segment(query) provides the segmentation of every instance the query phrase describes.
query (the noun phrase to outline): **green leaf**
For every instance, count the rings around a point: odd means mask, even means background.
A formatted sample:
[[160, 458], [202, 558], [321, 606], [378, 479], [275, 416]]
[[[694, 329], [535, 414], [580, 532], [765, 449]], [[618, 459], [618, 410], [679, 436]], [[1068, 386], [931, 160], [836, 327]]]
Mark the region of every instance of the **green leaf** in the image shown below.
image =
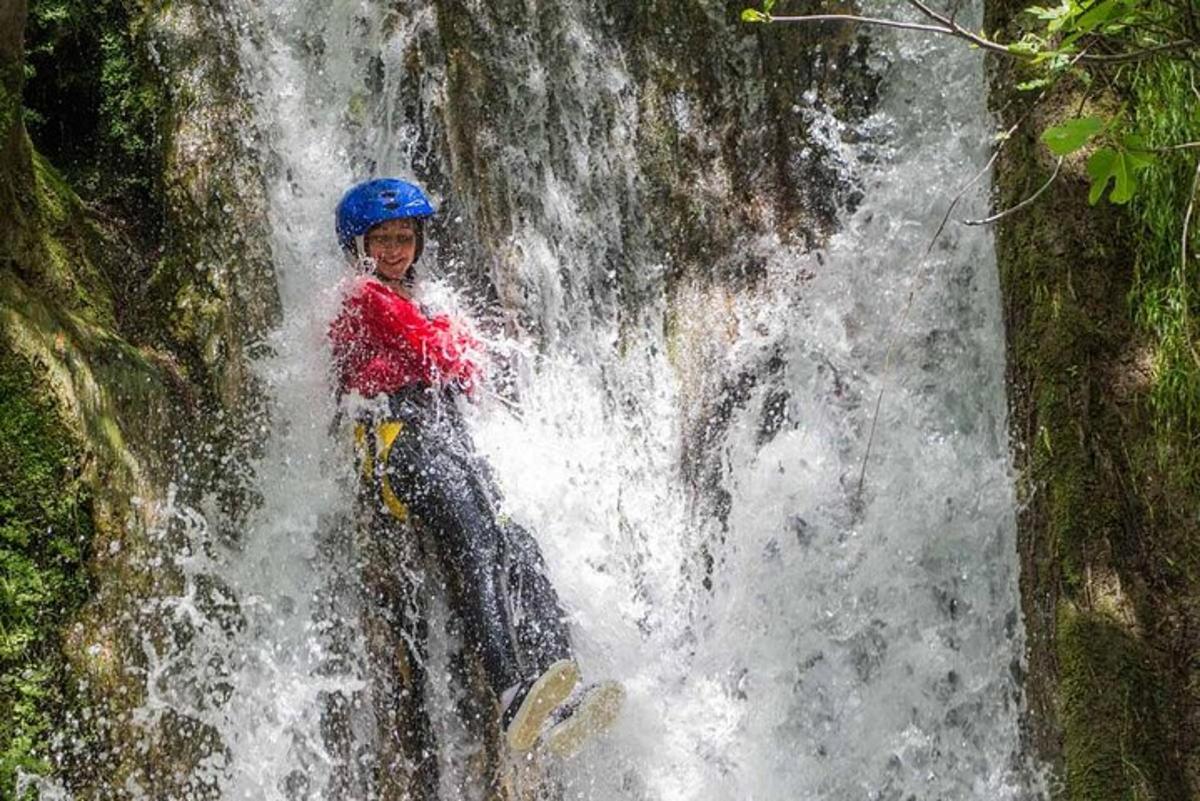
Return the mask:
[[777, 0], [763, 0], [763, 10], [765, 14], [769, 16], [773, 10], [773, 9], [776, 4]]
[[1114, 169], [1118, 156], [1117, 152], [1109, 148], [1101, 148], [1090, 157], [1087, 166], [1087, 172], [1092, 182], [1089, 194], [1089, 204], [1095, 205], [1103, 195], [1109, 183], [1115, 176]]
[[770, 18], [762, 12], [754, 9], [746, 9], [742, 11], [741, 20], [742, 22], [753, 23], [764, 23], [769, 22]]
[[1128, 153], [1128, 157], [1133, 164], [1139, 168], [1147, 166], [1154, 162], [1156, 155], [1140, 134], [1126, 134], [1122, 139], [1122, 144]]
[[1097, 117], [1083, 117], [1070, 120], [1056, 126], [1049, 128], [1043, 132], [1041, 139], [1055, 155], [1065, 156], [1076, 151], [1085, 145], [1089, 139], [1102, 130], [1104, 126], [1104, 121]]
[[1057, 32], [1074, 14], [1078, 13], [1078, 6], [1070, 0], [1064, 0], [1060, 5], [1053, 7], [1032, 7], [1025, 9], [1026, 12], [1048, 23], [1047, 30], [1051, 32]]
[[1115, 12], [1118, 0], [1101, 0], [1101, 2], [1093, 3], [1077, 17], [1069, 27], [1069, 29], [1084, 32], [1090, 31], [1107, 19]]
[[1006, 49], [1011, 53], [1022, 56], [1032, 56], [1037, 54], [1041, 48], [1041, 42], [1029, 40], [1023, 40], [1007, 45]]
[[1091, 6], [1076, 19], [1071, 27], [1080, 32], [1089, 32], [1115, 21], [1124, 21], [1124, 18], [1129, 16], [1133, 10], [1132, 0], [1104, 0]]
[[1020, 83], [1015, 87], [1020, 91], [1031, 91], [1042, 88], [1048, 85], [1053, 81], [1047, 77], [1043, 77]]
[[1103, 196], [1111, 181], [1113, 188], [1108, 199], [1115, 204], [1125, 204], [1132, 198], [1137, 188], [1137, 172], [1148, 164], [1149, 160], [1140, 156], [1133, 156], [1125, 151], [1118, 151], [1106, 147], [1099, 150], [1088, 160], [1087, 170], [1093, 184], [1089, 193], [1089, 203], [1094, 204]]

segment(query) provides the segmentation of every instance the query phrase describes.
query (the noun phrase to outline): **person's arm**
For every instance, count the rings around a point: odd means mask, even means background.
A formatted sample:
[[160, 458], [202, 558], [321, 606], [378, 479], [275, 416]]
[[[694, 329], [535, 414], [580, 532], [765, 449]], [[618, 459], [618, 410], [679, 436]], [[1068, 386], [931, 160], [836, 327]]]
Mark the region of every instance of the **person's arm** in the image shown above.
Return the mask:
[[446, 358], [446, 363], [443, 368], [445, 374], [454, 380], [472, 398], [482, 374], [480, 366], [474, 357], [482, 351], [482, 346], [463, 326], [444, 314], [431, 319], [431, 325], [439, 331], [438, 346]]
[[440, 316], [430, 320], [424, 316], [416, 305], [376, 282], [367, 282], [356, 299], [361, 303], [361, 319], [369, 334], [392, 346], [406, 348], [419, 359], [431, 382], [446, 383], [455, 382], [469, 391], [478, 379], [479, 367], [471, 357], [472, 351], [478, 350], [478, 343], [459, 326], [446, 317]]

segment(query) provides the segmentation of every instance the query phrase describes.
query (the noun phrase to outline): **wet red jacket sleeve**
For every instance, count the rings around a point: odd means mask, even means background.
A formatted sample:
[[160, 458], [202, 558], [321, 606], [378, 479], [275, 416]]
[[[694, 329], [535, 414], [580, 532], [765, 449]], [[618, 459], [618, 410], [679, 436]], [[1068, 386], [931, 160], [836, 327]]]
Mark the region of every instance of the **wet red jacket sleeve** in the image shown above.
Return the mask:
[[479, 350], [479, 344], [464, 328], [445, 316], [426, 317], [417, 305], [377, 281], [366, 279], [352, 289], [330, 331], [343, 391], [355, 390], [367, 395], [392, 392], [408, 384], [418, 382], [441, 385], [456, 384], [470, 393], [479, 379], [479, 366], [471, 356]]

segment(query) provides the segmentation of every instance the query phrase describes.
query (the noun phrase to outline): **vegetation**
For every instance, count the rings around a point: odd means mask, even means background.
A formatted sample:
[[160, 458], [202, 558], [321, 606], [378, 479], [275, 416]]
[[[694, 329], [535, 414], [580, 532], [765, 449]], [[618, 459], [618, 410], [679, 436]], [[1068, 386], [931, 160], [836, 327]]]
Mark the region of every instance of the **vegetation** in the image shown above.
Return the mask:
[[[1154, 383], [1150, 398], [1159, 438], [1158, 463], [1172, 468], [1178, 478], [1193, 489], [1200, 488], [1200, 331], [1200, 306], [1200, 221], [1197, 217], [1197, 178], [1200, 174], [1200, 149], [1166, 151], [1142, 172], [1143, 188], [1133, 199], [1133, 215], [1140, 228], [1136, 262], [1136, 284], [1130, 298], [1135, 318], [1154, 343], [1153, 366]], [[1200, 64], [1185, 61], [1165, 60], [1139, 66], [1127, 76], [1132, 122], [1138, 138], [1152, 148], [1166, 148], [1180, 141], [1200, 142]]]
[[[33, 50], [27, 62], [20, 48], [24, 4], [4, 18], [7, 46], [0, 54], [0, 193], [0, 375], [0, 798], [16, 798], [19, 777], [47, 773], [55, 761], [80, 786], [92, 768], [73, 761], [78, 737], [90, 737], [91, 690], [86, 689], [95, 634], [81, 622], [84, 605], [93, 599], [94, 543], [112, 535], [116, 494], [130, 490], [124, 465], [132, 463], [124, 438], [161, 424], [163, 382], [155, 366], [114, 332], [123, 313], [110, 278], [130, 260], [125, 233], [109, 214], [144, 204], [161, 160], [136, 163], [156, 141], [129, 102], [136, 94], [129, 63], [128, 17], [113, 3], [90, 4], [34, 3], [26, 42]], [[71, 172], [65, 177], [29, 144], [25, 123]], [[99, 75], [84, 56], [95, 51], [104, 67]], [[70, 182], [89, 187], [88, 203], [81, 201]], [[135, 215], [154, 227], [154, 215]], [[91, 766], [102, 758], [91, 750]]]
[[167, 106], [164, 87], [155, 65], [149, 63], [141, 26], [145, 16], [135, 5], [121, 0], [42, 0], [30, 3], [26, 37], [25, 122], [40, 151], [64, 173], [72, 185], [86, 200], [115, 208], [116, 212], [154, 227], [162, 221], [146, 211], [156, 208], [163, 163], [160, 131]]
[[88, 492], [78, 479], [79, 447], [47, 399], [29, 365], [5, 350], [0, 357], [0, 797], [13, 798], [17, 772], [35, 773], [45, 771], [44, 746], [56, 728], [51, 711], [61, 706], [66, 692], [60, 659], [56, 656], [58, 632], [79, 608], [88, 594], [84, 565], [92, 534]]
[[[1022, 60], [1028, 73], [1015, 87], [1023, 91], [1045, 90], [1068, 77], [1088, 87], [1103, 88], [1121, 79], [1125, 66], [1170, 61], [1193, 65], [1200, 54], [1200, 13], [1185, 0], [1062, 0], [1054, 6], [1030, 6], [1024, 10], [1028, 21], [1020, 37], [1007, 43], [984, 31], [973, 32], [956, 21], [958, 3], [941, 12], [920, 0], [906, 0], [905, 4], [917, 11], [920, 22], [842, 14], [774, 15], [778, 0], [763, 0], [761, 9], [745, 9], [741, 19], [751, 23], [854, 22], [923, 31], [956, 37], [990, 52]], [[1153, 148], [1136, 132], [1136, 112], [1124, 106], [1119, 111], [1103, 116], [1076, 116], [1046, 128], [1041, 138], [1056, 156], [1067, 157], [1097, 138], [1100, 142], [1089, 155], [1087, 171], [1092, 183], [1090, 202], [1096, 203], [1111, 188], [1108, 199], [1117, 204], [1127, 203], [1134, 195], [1140, 173], [1153, 163], [1156, 153], [1200, 147], [1200, 141], [1174, 142]]]

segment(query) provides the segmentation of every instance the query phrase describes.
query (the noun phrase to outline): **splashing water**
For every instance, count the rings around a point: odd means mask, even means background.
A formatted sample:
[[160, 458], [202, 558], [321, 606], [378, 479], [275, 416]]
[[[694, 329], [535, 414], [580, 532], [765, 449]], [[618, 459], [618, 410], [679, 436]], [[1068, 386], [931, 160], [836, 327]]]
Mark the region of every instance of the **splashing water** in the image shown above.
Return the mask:
[[[521, 94], [530, 125], [550, 123], [547, 83], [570, 87], [572, 102], [555, 108], [566, 155], [536, 139], [504, 149], [504, 168], [536, 199], [512, 221], [508, 283], [541, 337], [491, 338], [515, 365], [518, 406], [488, 396], [469, 414], [479, 447], [495, 468], [512, 516], [535, 532], [571, 621], [581, 666], [588, 677], [618, 677], [628, 689], [628, 704], [614, 731], [551, 772], [566, 799], [1017, 799], [1038, 794], [1037, 772], [1021, 755], [1019, 665], [1023, 645], [1018, 606], [1014, 503], [1007, 448], [999, 293], [989, 235], [952, 226], [927, 259], [921, 258], [953, 192], [985, 161], [989, 136], [980, 59], [956, 44], [879, 34], [872, 43], [874, 65], [884, 76], [879, 107], [850, 137], [835, 115], [813, 111], [811, 125], [838, 156], [841, 178], [862, 188], [862, 200], [820, 251], [802, 252], [769, 236], [748, 237], [741, 246], [766, 266], [752, 287], [683, 282], [668, 292], [667, 256], [640, 241], [625, 241], [619, 221], [637, 184], [636, 111], [620, 46], [586, 25], [586, 3], [563, 0], [566, 62], [550, 64], [519, 32], [508, 32], [512, 91]], [[353, 575], [355, 556], [327, 534], [350, 513], [348, 448], [331, 436], [325, 331], [344, 269], [329, 228], [340, 191], [366, 172], [410, 176], [447, 157], [426, 140], [448, 105], [442, 67], [432, 56], [415, 92], [422, 112], [412, 113], [409, 56], [435, 39], [440, 18], [433, 2], [414, 2], [401, 11], [361, 0], [240, 5], [246, 78], [259, 103], [284, 321], [258, 368], [272, 392], [274, 427], [255, 473], [262, 498], [235, 551], [211, 541], [203, 515], [176, 509], [188, 546], [174, 561], [187, 578], [183, 595], [162, 601], [162, 614], [191, 625], [187, 647], [163, 653], [151, 647], [147, 722], [173, 711], [209, 725], [221, 740], [198, 781], [230, 799], [323, 797], [337, 763], [320, 728], [323, 698], [364, 692], [371, 680], [361, 661], [331, 651], [326, 589], [336, 577]], [[688, 398], [711, 396], [723, 378], [750, 376], [714, 438], [723, 513], [688, 488], [684, 450], [696, 419]], [[606, 253], [616, 248], [639, 283], [637, 306], [623, 307]], [[467, 306], [452, 280], [430, 280], [425, 298], [435, 306]], [[861, 497], [856, 490], [879, 392], [883, 400]], [[601, 112], [617, 121], [596, 146], [589, 122]], [[687, 99], [677, 99], [677, 124], [692, 125]], [[978, 187], [966, 202], [982, 207], [987, 187]]]

